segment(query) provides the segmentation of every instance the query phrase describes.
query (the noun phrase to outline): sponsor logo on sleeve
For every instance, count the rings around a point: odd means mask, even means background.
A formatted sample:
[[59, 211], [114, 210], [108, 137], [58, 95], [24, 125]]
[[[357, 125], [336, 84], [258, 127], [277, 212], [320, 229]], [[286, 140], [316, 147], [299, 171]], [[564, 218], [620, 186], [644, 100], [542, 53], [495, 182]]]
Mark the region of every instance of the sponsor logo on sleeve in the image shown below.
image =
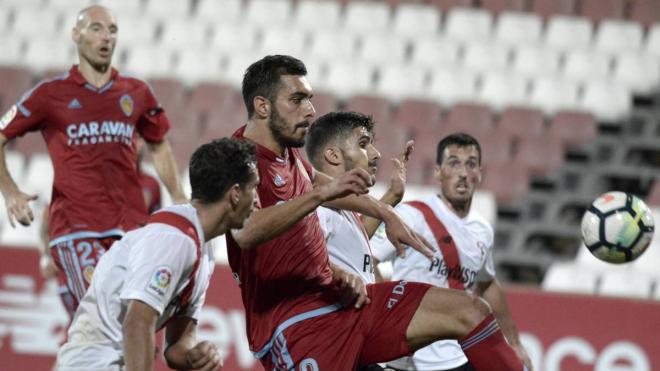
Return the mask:
[[160, 296], [164, 297], [168, 288], [171, 284], [172, 272], [171, 268], [165, 266], [161, 266], [156, 269], [152, 276], [152, 278], [147, 286], [148, 290], [155, 293]]
[[17, 113], [17, 107], [16, 105], [12, 105], [12, 107], [4, 114], [0, 120], [0, 130], [4, 129], [15, 117]]
[[134, 110], [134, 103], [132, 97], [129, 95], [125, 94], [120, 97], [119, 103], [121, 108], [123, 112], [127, 117], [131, 116]]

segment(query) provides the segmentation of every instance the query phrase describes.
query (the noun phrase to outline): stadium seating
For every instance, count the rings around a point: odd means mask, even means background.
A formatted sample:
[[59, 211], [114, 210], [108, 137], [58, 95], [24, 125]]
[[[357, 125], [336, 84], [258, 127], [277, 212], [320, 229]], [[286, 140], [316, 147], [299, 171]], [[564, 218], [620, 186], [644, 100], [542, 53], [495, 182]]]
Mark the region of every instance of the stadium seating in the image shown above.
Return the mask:
[[333, 29], [339, 26], [341, 18], [341, 4], [333, 0], [300, 0], [295, 9], [292, 26], [304, 30], [322, 30]]
[[589, 48], [592, 36], [592, 26], [590, 21], [584, 18], [569, 16], [556, 16], [549, 19], [546, 25], [545, 42], [548, 46], [564, 50], [574, 49], [585, 50]]
[[546, 115], [551, 116], [562, 110], [577, 108], [579, 104], [578, 100], [579, 94], [578, 84], [570, 81], [549, 77], [541, 77], [531, 82], [531, 91], [528, 102], [532, 106], [541, 109]]
[[493, 21], [493, 16], [489, 12], [480, 9], [464, 8], [453, 8], [446, 17], [445, 28], [445, 34], [450, 38], [462, 41], [482, 42], [488, 40], [490, 37]]
[[511, 45], [530, 44], [534, 45], [540, 43], [542, 28], [542, 21], [540, 17], [533, 14], [516, 12], [503, 12], [498, 18], [494, 33], [495, 38], [498, 42]]
[[242, 16], [243, 6], [243, 0], [224, 0], [220, 1], [214, 0], [197, 0], [196, 5], [193, 11], [194, 16], [204, 22], [211, 22], [221, 24], [236, 23], [238, 19]]
[[591, 294], [596, 293], [597, 281], [597, 277], [594, 272], [572, 263], [566, 263], [562, 264], [556, 263], [551, 266], [546, 273], [542, 285], [543, 289], [552, 291]]
[[428, 5], [415, 3], [403, 3], [397, 6], [396, 11], [393, 16], [391, 32], [396, 35], [400, 35], [410, 40], [415, 40], [424, 35], [432, 36], [436, 35], [439, 31], [441, 16], [440, 12]]
[[542, 48], [537, 45], [525, 45], [513, 50], [513, 54], [511, 68], [513, 73], [526, 77], [546, 77], [550, 78], [559, 74], [561, 58], [560, 52], [554, 49], [548, 48]]
[[581, 9], [580, 14], [591, 19], [595, 24], [605, 19], [619, 19], [623, 18], [624, 10], [624, 0], [581, 0]]
[[429, 96], [440, 103], [445, 107], [448, 108], [457, 103], [471, 101], [475, 99], [477, 88], [477, 74], [465, 69], [455, 69], [453, 70], [441, 68], [432, 71], [430, 87], [429, 88]]
[[382, 67], [379, 71], [379, 76], [378, 81], [375, 86], [375, 93], [386, 97], [393, 102], [397, 102], [405, 98], [424, 98], [427, 94], [427, 76], [426, 71], [409, 65], [407, 66], [394, 64]]
[[507, 109], [501, 114], [497, 125], [498, 133], [501, 133], [503, 136], [512, 138], [516, 140], [532, 137], [540, 137], [545, 133], [544, 117], [542, 112], [534, 109], [520, 108], [513, 107]]
[[348, 32], [359, 34], [378, 34], [386, 32], [389, 26], [391, 11], [390, 7], [386, 3], [380, 2], [352, 1], [346, 5], [345, 10], [343, 26]]
[[246, 3], [245, 14], [243, 19], [247, 22], [252, 24], [259, 25], [267, 24], [271, 26], [285, 26], [290, 20], [292, 16], [292, 9], [291, 2], [287, 0], [252, 0]]
[[429, 69], [449, 67], [459, 64], [459, 59], [461, 51], [461, 43], [447, 39], [442, 39], [435, 37], [422, 36], [412, 41], [412, 53], [411, 60], [412, 64]]
[[551, 17], [557, 15], [561, 15], [565, 16], [575, 14], [576, 0], [535, 0], [531, 2], [531, 11], [536, 14], [538, 14], [546, 20]]

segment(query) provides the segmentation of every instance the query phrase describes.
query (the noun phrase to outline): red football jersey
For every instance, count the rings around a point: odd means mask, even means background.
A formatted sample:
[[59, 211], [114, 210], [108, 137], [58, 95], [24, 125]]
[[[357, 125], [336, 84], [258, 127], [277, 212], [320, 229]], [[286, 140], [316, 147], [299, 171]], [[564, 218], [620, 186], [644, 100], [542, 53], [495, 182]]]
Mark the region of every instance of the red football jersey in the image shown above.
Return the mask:
[[[296, 315], [336, 303], [338, 299], [334, 286], [324, 236], [316, 212], [313, 211], [294, 225], [285, 233], [251, 250], [241, 250], [233, 239], [230, 233], [226, 233], [229, 263], [241, 290], [243, 303], [246, 310], [247, 334], [252, 351], [258, 351], [267, 343], [278, 325]], [[302, 158], [297, 148], [287, 148], [285, 157], [280, 157], [265, 147], [257, 145], [257, 163], [260, 179], [258, 190], [259, 207], [269, 207], [292, 199], [312, 190], [313, 186], [311, 180], [312, 170], [311, 165]], [[232, 135], [236, 138], [243, 138], [244, 126]]]
[[51, 245], [72, 239], [102, 237], [120, 235], [145, 223], [147, 214], [144, 198], [138, 175], [136, 151], [137, 132], [148, 142], [162, 141], [170, 125], [168, 120], [147, 84], [137, 79], [123, 76], [113, 69], [111, 80], [104, 86], [98, 89], [88, 83], [80, 73], [77, 66], [73, 66], [68, 73], [58, 78], [42, 82], [24, 95], [0, 123], [0, 132], [10, 139], [32, 131], [40, 130], [46, 142], [54, 170], [54, 179], [50, 212], [51, 227], [50, 232]]
[[151, 214], [161, 208], [161, 199], [160, 184], [157, 179], [150, 175], [141, 171], [138, 168], [139, 176], [139, 181], [142, 187], [143, 196], [147, 208], [147, 212]]

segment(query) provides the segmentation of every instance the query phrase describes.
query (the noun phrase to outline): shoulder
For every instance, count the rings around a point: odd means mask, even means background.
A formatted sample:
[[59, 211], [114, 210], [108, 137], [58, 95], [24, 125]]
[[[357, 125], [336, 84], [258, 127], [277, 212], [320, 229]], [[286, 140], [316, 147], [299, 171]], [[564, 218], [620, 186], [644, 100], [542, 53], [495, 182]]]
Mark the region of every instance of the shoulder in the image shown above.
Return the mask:
[[485, 217], [478, 212], [474, 210], [470, 212], [470, 220], [469, 224], [483, 233], [488, 236], [488, 237], [491, 242], [494, 238], [494, 231], [493, 226], [489, 223]]
[[53, 87], [58, 88], [65, 84], [68, 84], [70, 81], [70, 77], [68, 72], [67, 72], [60, 75], [50, 78], [42, 80], [38, 82], [29, 90], [25, 93], [21, 99], [23, 101], [31, 97], [40, 95], [49, 94], [50, 91], [53, 91]]

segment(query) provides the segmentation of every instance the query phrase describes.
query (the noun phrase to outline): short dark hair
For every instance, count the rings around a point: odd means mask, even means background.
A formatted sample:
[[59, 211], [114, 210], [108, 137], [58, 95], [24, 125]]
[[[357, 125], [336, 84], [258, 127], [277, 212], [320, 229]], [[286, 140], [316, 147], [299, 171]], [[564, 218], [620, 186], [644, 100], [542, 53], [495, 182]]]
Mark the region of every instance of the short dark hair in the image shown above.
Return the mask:
[[293, 57], [286, 55], [268, 55], [248, 67], [244, 75], [242, 83], [242, 90], [243, 98], [248, 114], [248, 118], [252, 118], [254, 111], [253, 101], [256, 96], [263, 96], [273, 102], [276, 97], [277, 88], [279, 87], [280, 79], [281, 75], [286, 75], [307, 76], [307, 70], [303, 62]]
[[368, 132], [373, 134], [374, 121], [371, 116], [356, 112], [330, 112], [320, 117], [311, 125], [307, 135], [306, 145], [305, 147], [308, 158], [313, 166], [320, 169], [322, 166], [322, 152], [325, 146], [329, 143], [337, 143], [347, 139], [355, 128], [365, 128]]
[[250, 180], [250, 170], [256, 162], [256, 147], [251, 141], [223, 138], [204, 144], [195, 150], [191, 158], [189, 166], [189, 175], [192, 192], [191, 198], [206, 203], [212, 203], [220, 200], [231, 187], [237, 183], [242, 189]]
[[482, 155], [481, 148], [479, 142], [472, 136], [466, 133], [459, 132], [451, 134], [445, 137], [439, 142], [437, 146], [437, 150], [436, 161], [437, 165], [441, 165], [443, 161], [444, 151], [448, 146], [452, 145], [456, 145], [460, 147], [475, 146], [477, 150], [478, 154], [478, 161], [481, 165]]

